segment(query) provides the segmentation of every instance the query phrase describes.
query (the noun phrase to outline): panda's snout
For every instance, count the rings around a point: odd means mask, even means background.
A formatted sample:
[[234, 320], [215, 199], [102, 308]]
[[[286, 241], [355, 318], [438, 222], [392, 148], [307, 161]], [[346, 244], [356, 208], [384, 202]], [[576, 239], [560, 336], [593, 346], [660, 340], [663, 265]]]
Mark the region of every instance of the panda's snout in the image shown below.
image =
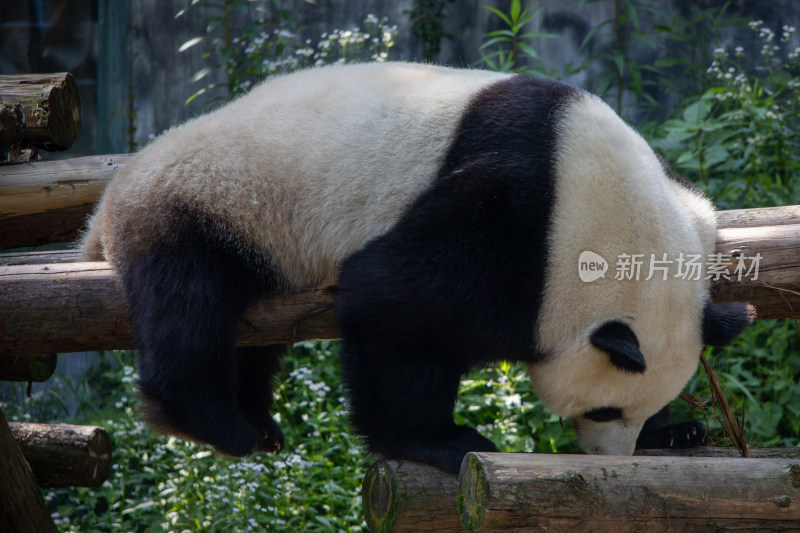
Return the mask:
[[628, 456], [633, 454], [638, 436], [641, 430], [642, 425], [632, 425], [621, 420], [598, 422], [586, 419], [574, 420], [578, 442], [585, 453], [596, 455], [615, 455]]

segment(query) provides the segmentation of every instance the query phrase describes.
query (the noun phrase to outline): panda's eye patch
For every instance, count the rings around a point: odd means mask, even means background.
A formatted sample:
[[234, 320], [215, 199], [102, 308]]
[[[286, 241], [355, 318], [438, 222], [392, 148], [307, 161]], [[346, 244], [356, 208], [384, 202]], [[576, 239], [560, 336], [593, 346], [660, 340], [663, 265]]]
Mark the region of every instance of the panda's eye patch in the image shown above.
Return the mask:
[[582, 415], [583, 417], [596, 422], [604, 422], [621, 419], [622, 417], [622, 409], [614, 407], [602, 407], [600, 408], [596, 408], [586, 412]]

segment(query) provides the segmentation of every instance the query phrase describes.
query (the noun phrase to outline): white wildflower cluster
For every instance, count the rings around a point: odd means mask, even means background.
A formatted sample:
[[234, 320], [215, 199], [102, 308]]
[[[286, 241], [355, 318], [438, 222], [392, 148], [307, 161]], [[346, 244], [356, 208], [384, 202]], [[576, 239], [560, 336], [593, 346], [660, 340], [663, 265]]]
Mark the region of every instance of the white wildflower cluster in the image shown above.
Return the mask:
[[306, 47], [295, 52], [312, 61], [317, 66], [333, 62], [344, 63], [350, 59], [370, 60], [380, 62], [388, 60], [388, 50], [393, 46], [397, 31], [397, 25], [389, 26], [387, 17], [379, 18], [372, 14], [368, 14], [364, 22], [366, 28], [365, 32], [358, 28], [347, 30], [336, 29], [329, 33], [323, 33], [315, 51], [310, 47], [308, 41]]
[[298, 403], [298, 407], [304, 408], [315, 402], [320, 403], [324, 402], [331, 389], [325, 382], [317, 382], [311, 379], [312, 371], [306, 367], [301, 367], [290, 372], [289, 376], [297, 382], [302, 383], [310, 392], [314, 393], [315, 397], [313, 401], [304, 400]]
[[122, 383], [135, 383], [139, 377], [135, 370], [132, 366], [125, 365], [123, 368], [123, 375], [121, 379]]

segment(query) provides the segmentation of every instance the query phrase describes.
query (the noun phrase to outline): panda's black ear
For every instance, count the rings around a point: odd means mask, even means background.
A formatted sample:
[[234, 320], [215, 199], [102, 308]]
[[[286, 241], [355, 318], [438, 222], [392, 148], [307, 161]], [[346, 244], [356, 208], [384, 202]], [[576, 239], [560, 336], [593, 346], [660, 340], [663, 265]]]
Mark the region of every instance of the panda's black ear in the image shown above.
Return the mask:
[[705, 305], [703, 312], [702, 327], [702, 337], [705, 344], [713, 346], [724, 346], [728, 344], [746, 328], [755, 318], [756, 314], [755, 309], [752, 305], [742, 302], [735, 302], [713, 303], [709, 301]]
[[633, 331], [626, 323], [616, 320], [604, 322], [596, 331], [591, 334], [589, 339], [592, 345], [608, 354], [613, 365], [626, 372], [642, 373], [647, 369], [644, 357], [640, 350], [638, 339]]

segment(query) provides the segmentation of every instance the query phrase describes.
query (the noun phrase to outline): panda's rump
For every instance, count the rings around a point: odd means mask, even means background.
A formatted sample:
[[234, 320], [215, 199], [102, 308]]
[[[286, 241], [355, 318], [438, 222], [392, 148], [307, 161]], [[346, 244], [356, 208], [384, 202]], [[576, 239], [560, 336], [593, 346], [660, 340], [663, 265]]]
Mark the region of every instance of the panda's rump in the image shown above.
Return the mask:
[[342, 260], [393, 226], [417, 196], [431, 184], [449, 147], [466, 104], [476, 91], [503, 76], [495, 73], [450, 70], [431, 66], [398, 64], [394, 65], [364, 65], [316, 69], [271, 80], [227, 106], [168, 131], [133, 159], [109, 188], [95, 222], [105, 227], [91, 230], [86, 243], [102, 240], [108, 259], [121, 264], [171, 232], [173, 213], [192, 211], [224, 228], [227, 235], [272, 261], [295, 288], [333, 280]]

